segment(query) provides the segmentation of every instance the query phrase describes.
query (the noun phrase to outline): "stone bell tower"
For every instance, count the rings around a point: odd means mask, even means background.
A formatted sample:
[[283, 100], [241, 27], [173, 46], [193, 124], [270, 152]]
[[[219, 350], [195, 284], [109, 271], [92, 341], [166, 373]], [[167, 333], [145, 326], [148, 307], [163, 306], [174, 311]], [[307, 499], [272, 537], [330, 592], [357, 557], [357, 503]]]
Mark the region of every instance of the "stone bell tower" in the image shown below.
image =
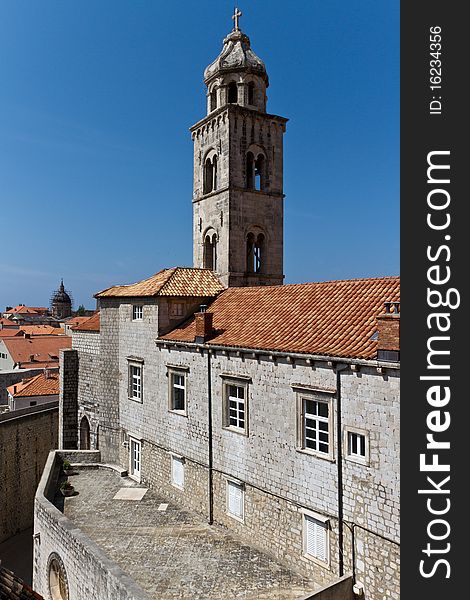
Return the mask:
[[233, 29], [224, 40], [223, 49], [214, 62], [207, 67], [204, 73], [204, 81], [207, 87], [207, 115], [190, 129], [194, 145], [193, 224], [194, 266], [214, 270], [226, 286], [278, 285], [283, 283], [283, 137], [287, 119], [266, 113], [266, 90], [269, 84], [265, 65], [252, 50], [248, 36], [240, 30], [238, 22], [241, 12], [235, 8]]

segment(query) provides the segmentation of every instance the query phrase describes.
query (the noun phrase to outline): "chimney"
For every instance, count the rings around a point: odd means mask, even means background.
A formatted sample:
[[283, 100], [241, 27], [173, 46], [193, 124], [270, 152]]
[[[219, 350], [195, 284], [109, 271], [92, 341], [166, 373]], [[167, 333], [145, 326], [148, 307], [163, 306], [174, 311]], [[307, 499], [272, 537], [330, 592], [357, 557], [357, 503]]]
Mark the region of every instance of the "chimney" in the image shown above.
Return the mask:
[[200, 312], [195, 314], [195, 323], [196, 327], [195, 340], [196, 343], [204, 343], [212, 335], [213, 331], [213, 313], [206, 312], [208, 306], [204, 305], [200, 305]]
[[382, 314], [377, 317], [378, 335], [378, 340], [377, 359], [392, 362], [398, 362], [400, 359], [400, 302], [385, 302], [385, 314]]

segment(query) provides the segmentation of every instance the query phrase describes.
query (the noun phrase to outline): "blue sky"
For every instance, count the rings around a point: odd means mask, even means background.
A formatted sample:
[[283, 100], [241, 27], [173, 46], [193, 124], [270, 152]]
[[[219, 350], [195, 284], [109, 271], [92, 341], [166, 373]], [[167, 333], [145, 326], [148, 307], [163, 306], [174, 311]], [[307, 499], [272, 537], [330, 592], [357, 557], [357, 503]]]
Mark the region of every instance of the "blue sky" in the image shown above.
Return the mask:
[[[94, 307], [93, 293], [110, 285], [140, 280], [167, 266], [192, 265], [192, 144], [188, 128], [205, 115], [204, 68], [217, 56], [232, 25], [233, 1], [205, 0], [166, 3], [153, 0], [40, 0], [1, 0], [0, 5], [0, 200], [1, 211], [0, 308], [14, 304], [45, 305], [62, 278], [78, 304]], [[285, 140], [285, 273], [286, 283], [399, 274], [399, 0], [316, 0], [288, 3], [277, 0], [240, 0], [242, 30], [250, 36], [254, 51], [265, 61], [269, 74], [268, 111], [289, 118]]]

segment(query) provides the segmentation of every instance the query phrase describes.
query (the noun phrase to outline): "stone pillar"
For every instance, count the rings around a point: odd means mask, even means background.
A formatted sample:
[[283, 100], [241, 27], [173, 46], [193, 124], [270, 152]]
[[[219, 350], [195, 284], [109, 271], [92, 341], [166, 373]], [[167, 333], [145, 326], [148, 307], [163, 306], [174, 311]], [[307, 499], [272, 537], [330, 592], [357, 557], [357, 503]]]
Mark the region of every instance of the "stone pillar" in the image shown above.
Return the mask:
[[77, 350], [71, 349], [64, 349], [60, 351], [60, 372], [59, 413], [59, 449], [78, 449], [78, 373], [79, 359]]

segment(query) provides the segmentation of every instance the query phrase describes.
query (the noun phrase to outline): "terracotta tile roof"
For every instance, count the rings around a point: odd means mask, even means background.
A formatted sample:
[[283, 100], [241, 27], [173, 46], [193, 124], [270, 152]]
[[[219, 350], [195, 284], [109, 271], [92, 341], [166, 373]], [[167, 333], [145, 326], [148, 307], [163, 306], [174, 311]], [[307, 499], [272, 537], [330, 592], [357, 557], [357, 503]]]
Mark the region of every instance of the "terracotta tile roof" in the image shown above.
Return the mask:
[[22, 331], [19, 329], [8, 328], [6, 329], [1, 329], [0, 332], [0, 338], [8, 337], [12, 337], [20, 335], [22, 335]]
[[11, 320], [6, 318], [0, 317], [0, 326], [4, 326], [9, 327], [13, 326], [17, 327], [17, 323]]
[[56, 372], [50, 372], [50, 370], [46, 376], [46, 373], [41, 373], [31, 378], [26, 379], [19, 383], [14, 384], [8, 387], [7, 390], [14, 398], [24, 397], [58, 395], [59, 393], [59, 374]]
[[46, 314], [49, 310], [45, 307], [28, 307], [23, 305], [19, 305], [5, 312], [7, 314]]
[[[384, 312], [384, 301], [399, 301], [399, 277], [374, 278], [266, 287], [228, 288], [209, 306], [209, 312], [213, 313], [214, 334], [208, 343], [227, 346], [365, 359], [375, 359], [377, 351], [377, 342], [371, 339], [377, 328], [376, 317]], [[195, 322], [192, 318], [161, 338], [169, 340], [193, 342], [195, 338]]]
[[216, 275], [208, 269], [202, 269], [179, 267], [169, 269], [165, 269], [157, 273], [151, 277], [140, 282], [128, 285], [113, 286], [95, 294], [95, 298], [112, 297], [143, 297], [166, 296], [209, 297], [213, 297], [220, 293], [224, 288]]
[[18, 363], [22, 368], [44, 366], [58, 366], [59, 349], [71, 348], [72, 341], [71, 337], [63, 335], [58, 336], [47, 335], [43, 336], [31, 336], [30, 338], [20, 337], [3, 338], [3, 342], [11, 356], [14, 363]]
[[72, 328], [86, 321], [91, 317], [89, 316], [74, 316], [65, 320], [65, 324], [70, 327]]
[[55, 327], [48, 325], [20, 325], [20, 330], [31, 335], [65, 335], [64, 330], [59, 327]]
[[0, 600], [44, 600], [44, 598], [37, 593], [33, 591], [31, 587], [24, 583], [19, 577], [15, 576], [13, 572], [0, 565]]
[[85, 317], [83, 321], [73, 327], [72, 326], [72, 331], [100, 331], [100, 313], [98, 312], [90, 317]]

